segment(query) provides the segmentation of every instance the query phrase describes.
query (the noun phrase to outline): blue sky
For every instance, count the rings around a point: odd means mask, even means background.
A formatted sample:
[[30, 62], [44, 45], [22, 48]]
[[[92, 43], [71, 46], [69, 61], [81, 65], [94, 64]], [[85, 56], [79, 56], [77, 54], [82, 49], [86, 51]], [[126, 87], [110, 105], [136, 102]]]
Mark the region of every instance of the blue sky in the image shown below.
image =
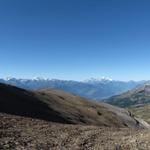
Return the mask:
[[123, 1], [119, 0], [1, 0], [0, 3], [0, 77], [13, 76], [19, 78], [32, 78], [36, 76], [64, 79], [82, 80], [92, 77], [108, 76], [120, 80], [135, 80], [150, 79], [150, 8], [149, 10], [150, 1], [146, 0], [127, 0]]

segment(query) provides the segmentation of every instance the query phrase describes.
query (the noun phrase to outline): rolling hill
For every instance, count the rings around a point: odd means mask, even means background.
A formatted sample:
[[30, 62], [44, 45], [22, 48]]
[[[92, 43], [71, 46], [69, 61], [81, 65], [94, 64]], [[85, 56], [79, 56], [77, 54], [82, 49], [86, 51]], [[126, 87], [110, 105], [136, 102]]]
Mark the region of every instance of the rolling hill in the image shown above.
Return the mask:
[[35, 118], [41, 119], [53, 122], [72, 124], [77, 124], [94, 125], [110, 127], [122, 127], [141, 128], [148, 127], [147, 123], [141, 120], [136, 118], [127, 110], [112, 106], [108, 104], [92, 102], [81, 97], [67, 93], [62, 91], [50, 89], [46, 90], [42, 90], [34, 92], [18, 88], [17, 87], [4, 84], [0, 84], [0, 112], [10, 114]]

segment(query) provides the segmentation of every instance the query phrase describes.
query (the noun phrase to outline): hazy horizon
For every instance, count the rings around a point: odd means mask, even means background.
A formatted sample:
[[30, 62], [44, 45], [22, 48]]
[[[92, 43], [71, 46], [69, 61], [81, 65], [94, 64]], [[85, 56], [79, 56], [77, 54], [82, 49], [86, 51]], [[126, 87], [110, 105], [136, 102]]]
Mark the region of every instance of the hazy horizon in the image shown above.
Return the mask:
[[127, 82], [134, 81], [132, 82], [145, 81], [150, 81], [150, 79], [134, 80], [133, 79], [127, 80], [114, 79], [109, 77], [101, 76], [103, 77], [92, 77], [80, 79], [79, 80], [75, 79], [65, 78], [67, 79], [63, 78], [59, 78], [47, 77], [38, 76], [32, 77], [17, 77], [11, 76], [7, 76], [5, 77], [0, 77], [0, 79], [9, 80], [14, 78], [20, 80], [18, 79], [29, 80], [39, 80], [37, 79], [46, 80], [62, 80], [66, 81], [64, 80], [68, 81], [72, 81], [83, 82], [90, 81], [94, 80], [92, 81], [97, 80], [102, 80], [117, 81]]
[[127, 81], [130, 80], [150, 80], [150, 72], [149, 68], [150, 64], [149, 58], [150, 54], [150, 35], [149, 37], [150, 29], [150, 11], [149, 7], [150, 1], [132, 1], [108, 0], [104, 1], [94, 0], [79, 1], [65, 0], [64, 1], [58, 0], [55, 1], [43, 0], [44, 1], [36, 0], [29, 1], [29, 0], [9, 0], [5, 1], [0, 1], [0, 57], [0, 69], [1, 67], [0, 77], [3, 78], [8, 76], [12, 76], [18, 78], [32, 78], [36, 77], [52, 78], [70, 80], [84, 80], [93, 77], [95, 78], [103, 76], [109, 77], [115, 80]]

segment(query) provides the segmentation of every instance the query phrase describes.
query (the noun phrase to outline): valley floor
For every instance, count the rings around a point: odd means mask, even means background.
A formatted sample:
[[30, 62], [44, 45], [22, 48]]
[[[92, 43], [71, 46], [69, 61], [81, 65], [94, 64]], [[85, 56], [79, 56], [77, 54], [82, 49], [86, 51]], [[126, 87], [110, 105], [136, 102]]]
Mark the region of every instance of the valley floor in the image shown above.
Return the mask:
[[68, 125], [48, 122], [35, 119], [21, 117], [4, 114], [0, 113], [0, 150], [7, 150], [5, 149], [14, 150], [150, 150], [150, 131], [146, 130], [142, 130], [122, 129], [111, 128], [91, 126], [73, 125]]

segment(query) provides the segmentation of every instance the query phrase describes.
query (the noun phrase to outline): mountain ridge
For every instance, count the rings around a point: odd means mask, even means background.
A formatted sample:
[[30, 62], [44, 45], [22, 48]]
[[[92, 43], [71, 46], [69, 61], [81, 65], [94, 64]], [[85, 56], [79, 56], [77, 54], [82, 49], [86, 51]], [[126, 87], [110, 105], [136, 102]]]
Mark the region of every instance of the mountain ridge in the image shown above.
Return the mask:
[[95, 100], [99, 100], [118, 94], [122, 93], [128, 90], [132, 89], [141, 84], [145, 83], [147, 81], [138, 81], [140, 82], [132, 81], [128, 81], [128, 82], [112, 80], [106, 78], [87, 80], [89, 81], [78, 81], [68, 80], [50, 79], [45, 79], [41, 78], [33, 79], [20, 79], [12, 78], [8, 78], [6, 79], [0, 79], [0, 82], [3, 83], [14, 85], [19, 87], [22, 88], [30, 90], [35, 90], [51, 88], [59, 89], [68, 92], [87, 98]]
[[113, 96], [109, 98], [104, 100], [104, 102], [106, 102], [110, 104], [122, 107], [135, 107], [140, 106], [144, 105], [143, 106], [147, 104], [150, 104], [150, 84], [149, 82], [145, 84], [131, 90], [126, 92], [119, 95]]

